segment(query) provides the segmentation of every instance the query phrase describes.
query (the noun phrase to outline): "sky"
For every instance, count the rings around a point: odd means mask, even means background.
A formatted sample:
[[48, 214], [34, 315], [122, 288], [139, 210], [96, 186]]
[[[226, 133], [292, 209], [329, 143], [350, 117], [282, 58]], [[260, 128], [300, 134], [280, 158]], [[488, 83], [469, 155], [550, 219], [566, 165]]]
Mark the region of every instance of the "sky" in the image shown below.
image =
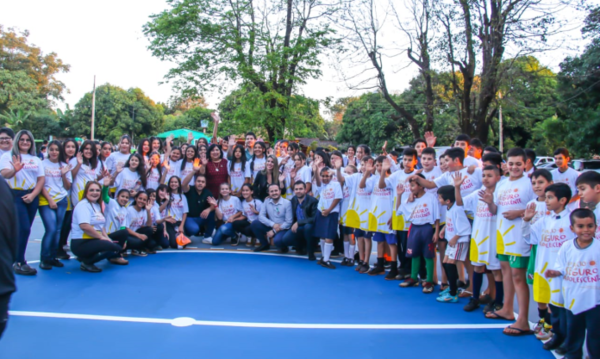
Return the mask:
[[[149, 15], [158, 13], [167, 8], [165, 0], [126, 1], [106, 0], [99, 2], [93, 2], [77, 0], [0, 0], [0, 22], [5, 28], [13, 27], [30, 32], [29, 41], [42, 49], [44, 53], [54, 52], [72, 69], [67, 73], [56, 76], [65, 83], [70, 93], [65, 94], [65, 102], [57, 105], [63, 109], [66, 103], [73, 107], [84, 94], [92, 90], [95, 74], [97, 85], [108, 83], [127, 89], [134, 87], [141, 88], [154, 102], [166, 102], [172, 95], [176, 95], [169, 84], [160, 84], [164, 76], [174, 64], [162, 61], [152, 56], [147, 48], [148, 41], [142, 32], [142, 26], [149, 21]], [[335, 98], [358, 95], [365, 91], [349, 90], [339, 73], [332, 64], [336, 61], [325, 59], [323, 66], [323, 76], [317, 80], [310, 80], [301, 89], [302, 93], [315, 99]], [[406, 66], [407, 60], [400, 60], [394, 71], [389, 68], [386, 77], [390, 92], [400, 92], [406, 88], [410, 79], [417, 74], [415, 66]], [[570, 35], [572, 48], [568, 50], [562, 49], [539, 56], [541, 63], [556, 71], [560, 62], [568, 53], [575, 54], [582, 48], [579, 31], [575, 28]], [[216, 108], [224, 94], [205, 93], [210, 108]], [[390, 28], [387, 33], [394, 31]]]

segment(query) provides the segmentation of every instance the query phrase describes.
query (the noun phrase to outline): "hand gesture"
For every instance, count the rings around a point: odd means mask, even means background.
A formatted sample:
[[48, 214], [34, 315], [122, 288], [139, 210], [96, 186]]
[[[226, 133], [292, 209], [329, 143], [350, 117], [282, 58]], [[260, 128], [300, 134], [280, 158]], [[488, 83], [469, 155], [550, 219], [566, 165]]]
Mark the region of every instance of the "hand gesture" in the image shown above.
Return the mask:
[[387, 171], [391, 169], [391, 162], [389, 158], [385, 158], [382, 163], [382, 173], [387, 173]]
[[59, 169], [61, 169], [61, 176], [63, 176], [67, 174], [71, 169], [71, 167], [68, 163], [67, 165], [63, 166]]
[[284, 182], [286, 178], [285, 174], [283, 172], [279, 174], [279, 182]]
[[452, 178], [454, 182], [454, 187], [460, 188], [460, 187], [466, 178], [466, 175], [464, 178], [460, 172], [456, 172], [452, 174]]
[[170, 166], [169, 161], [165, 161], [163, 165], [163, 169], [167, 171], [167, 173], [170, 169]]
[[456, 246], [458, 239], [458, 237], [455, 237], [451, 239], [448, 243], [449, 246], [454, 247]]
[[546, 270], [544, 274], [546, 278], [553, 278], [561, 276], [562, 274], [561, 272], [554, 270]]
[[187, 139], [188, 143], [191, 143], [192, 139], [193, 141], [193, 137], [194, 137], [192, 132], [189, 132], [187, 136]]
[[151, 211], [152, 207], [153, 207], [153, 203], [150, 202], [152, 201], [148, 201], [146, 205], [146, 210]]
[[174, 136], [173, 134], [172, 134], [168, 136], [167, 141], [168, 142], [170, 143], [172, 140], [173, 142]]
[[387, 155], [386, 149], [387, 145], [387, 139], [384, 143], [384, 145], [382, 147], [382, 155], [385, 155], [383, 156]]
[[201, 168], [200, 159], [196, 158], [193, 162], [193, 170], [196, 174], [197, 173], [199, 172]]
[[343, 165], [343, 163], [342, 159], [338, 157], [338, 158], [335, 159], [333, 164], [336, 170], [339, 169], [341, 169]]
[[13, 159], [12, 164], [14, 168], [15, 172], [15, 173], [20, 171], [25, 166], [23, 165], [25, 164], [21, 163], [20, 156], [12, 156]]
[[218, 123], [220, 121], [220, 117], [219, 116], [216, 112], [212, 112], [214, 113], [211, 113], [211, 117], [215, 123]]
[[267, 155], [269, 156], [273, 155], [274, 151], [272, 147], [267, 150]]
[[536, 212], [536, 204], [533, 202], [527, 206], [527, 207], [524, 214], [524, 221], [529, 222], [535, 216]]
[[369, 173], [374, 173], [375, 169], [373, 162], [374, 161], [367, 161], [366, 164], [366, 172]]
[[116, 174], [118, 174], [122, 172], [124, 168], [123, 164], [117, 164], [116, 169]]
[[291, 228], [291, 231], [294, 233], [296, 233], [298, 228], [298, 224], [297, 222], [293, 224]]
[[427, 147], [434, 147], [436, 143], [437, 137], [435, 137], [433, 132], [431, 131], [427, 131], [429, 132], [425, 132], [424, 137], [427, 144]]
[[494, 203], [493, 193], [490, 193], [484, 190], [482, 190], [478, 192], [479, 200], [489, 205], [490, 204]]
[[282, 166], [286, 165], [290, 158], [291, 157], [286, 155], [282, 161], [280, 162], [280, 166]]
[[174, 224], [176, 223], [176, 219], [171, 216], [167, 216], [165, 219], [165, 221], [169, 223]]
[[402, 195], [403, 194], [405, 190], [404, 185], [403, 183], [398, 183], [396, 190], [398, 195]]
[[236, 145], [236, 136], [234, 135], [230, 135], [229, 138], [228, 144], [231, 148], [232, 147]]
[[48, 204], [51, 209], [57, 209], [57, 205], [55, 201], [51, 198], [48, 200]]
[[111, 177], [109, 176], [105, 176], [103, 180], [103, 185], [107, 187], [109, 187], [111, 184]]
[[324, 209], [326, 210], [321, 211], [322, 216], [327, 217], [329, 214], [330, 213], [328, 209]]
[[208, 196], [207, 201], [210, 205], [217, 206], [217, 202], [214, 197], [209, 197]]
[[83, 164], [83, 154], [80, 152], [79, 152], [76, 154], [76, 158], [79, 165]]
[[204, 167], [205, 166], [208, 164], [208, 161], [206, 157], [204, 155], [201, 159], [201, 163]]
[[205, 210], [201, 212], [201, 218], [206, 219], [210, 213], [210, 209], [205, 209]]
[[502, 213], [505, 219], [510, 220], [514, 220], [520, 217], [521, 215], [521, 211], [519, 210], [510, 210]]

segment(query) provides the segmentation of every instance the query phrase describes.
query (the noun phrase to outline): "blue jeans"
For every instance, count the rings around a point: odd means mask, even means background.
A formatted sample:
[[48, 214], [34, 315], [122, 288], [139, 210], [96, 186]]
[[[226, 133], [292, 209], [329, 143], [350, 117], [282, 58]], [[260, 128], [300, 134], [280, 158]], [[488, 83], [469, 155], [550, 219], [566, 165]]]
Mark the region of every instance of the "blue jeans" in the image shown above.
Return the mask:
[[311, 223], [299, 226], [298, 227], [296, 233], [291, 230], [286, 231], [285, 235], [279, 243], [275, 242], [278, 248], [281, 248], [285, 246], [295, 246], [301, 250], [305, 248], [307, 249], [309, 254], [314, 254], [315, 245], [316, 241], [315, 242], [313, 238], [314, 228], [313, 230], [314, 225]]
[[233, 227], [232, 223], [226, 223], [222, 225], [218, 228], [218, 229], [213, 237], [212, 242], [213, 245], [219, 245], [220, 243], [228, 238], [236, 236], [236, 233]]
[[[261, 245], [270, 245], [269, 241], [266, 237], [267, 232], [271, 231], [273, 227], [269, 227], [265, 225], [257, 219], [251, 223], [251, 228], [257, 239], [260, 241]], [[274, 239], [274, 244], [282, 241], [284, 236], [288, 230], [281, 230], [275, 234]]]
[[204, 225], [206, 228], [204, 235], [206, 237], [211, 237], [213, 233], [215, 226], [215, 216], [214, 211], [209, 214], [207, 218], [205, 219], [201, 217], [187, 217], [186, 221], [184, 225], [184, 232], [187, 237], [196, 236]]
[[42, 219], [45, 230], [45, 233], [42, 239], [40, 260], [45, 261], [56, 259], [62, 225], [68, 204], [68, 199], [66, 197], [56, 203], [58, 208], [52, 210], [49, 205], [41, 206], [39, 208], [40, 215]]
[[37, 197], [30, 203], [25, 203], [21, 197], [32, 192], [29, 190], [16, 190], [12, 189], [13, 198], [18, 218], [18, 238], [17, 259], [17, 263], [25, 263], [25, 254], [33, 222], [39, 206], [39, 198]]

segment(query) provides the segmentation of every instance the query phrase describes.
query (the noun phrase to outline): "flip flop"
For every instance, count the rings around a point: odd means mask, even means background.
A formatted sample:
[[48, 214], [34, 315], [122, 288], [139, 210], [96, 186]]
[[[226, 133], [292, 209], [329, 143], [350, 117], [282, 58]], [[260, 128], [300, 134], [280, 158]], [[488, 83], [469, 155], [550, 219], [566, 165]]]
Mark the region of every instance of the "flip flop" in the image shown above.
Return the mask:
[[503, 334], [508, 335], [506, 336], [511, 336], [515, 337], [529, 335], [534, 334], [534, 332], [528, 329], [529, 330], [524, 330], [517, 328], [512, 327], [511, 325], [504, 329], [511, 329], [517, 331], [517, 333], [508, 333], [504, 331], [503, 330]]
[[[512, 318], [513, 319], [503, 317], [498, 314], [494, 311], [493, 312], [489, 312], [485, 314], [485, 318], [495, 320], [502, 320], [513, 321], [516, 319]], [[490, 315], [492, 315], [492, 317], [488, 317], [488, 313]]]

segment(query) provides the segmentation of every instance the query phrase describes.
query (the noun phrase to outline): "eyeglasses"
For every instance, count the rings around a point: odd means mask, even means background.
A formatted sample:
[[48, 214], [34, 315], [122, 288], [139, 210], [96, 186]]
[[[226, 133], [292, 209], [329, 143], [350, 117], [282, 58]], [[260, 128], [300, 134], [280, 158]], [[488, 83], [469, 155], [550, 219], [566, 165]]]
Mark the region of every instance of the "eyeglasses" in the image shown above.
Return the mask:
[[21, 138], [20, 137], [19, 142], [30, 142], [28, 143], [32, 142], [29, 138]]
[[9, 137], [0, 137], [0, 142], [6, 141], [7, 142], [11, 140], [13, 140]]

